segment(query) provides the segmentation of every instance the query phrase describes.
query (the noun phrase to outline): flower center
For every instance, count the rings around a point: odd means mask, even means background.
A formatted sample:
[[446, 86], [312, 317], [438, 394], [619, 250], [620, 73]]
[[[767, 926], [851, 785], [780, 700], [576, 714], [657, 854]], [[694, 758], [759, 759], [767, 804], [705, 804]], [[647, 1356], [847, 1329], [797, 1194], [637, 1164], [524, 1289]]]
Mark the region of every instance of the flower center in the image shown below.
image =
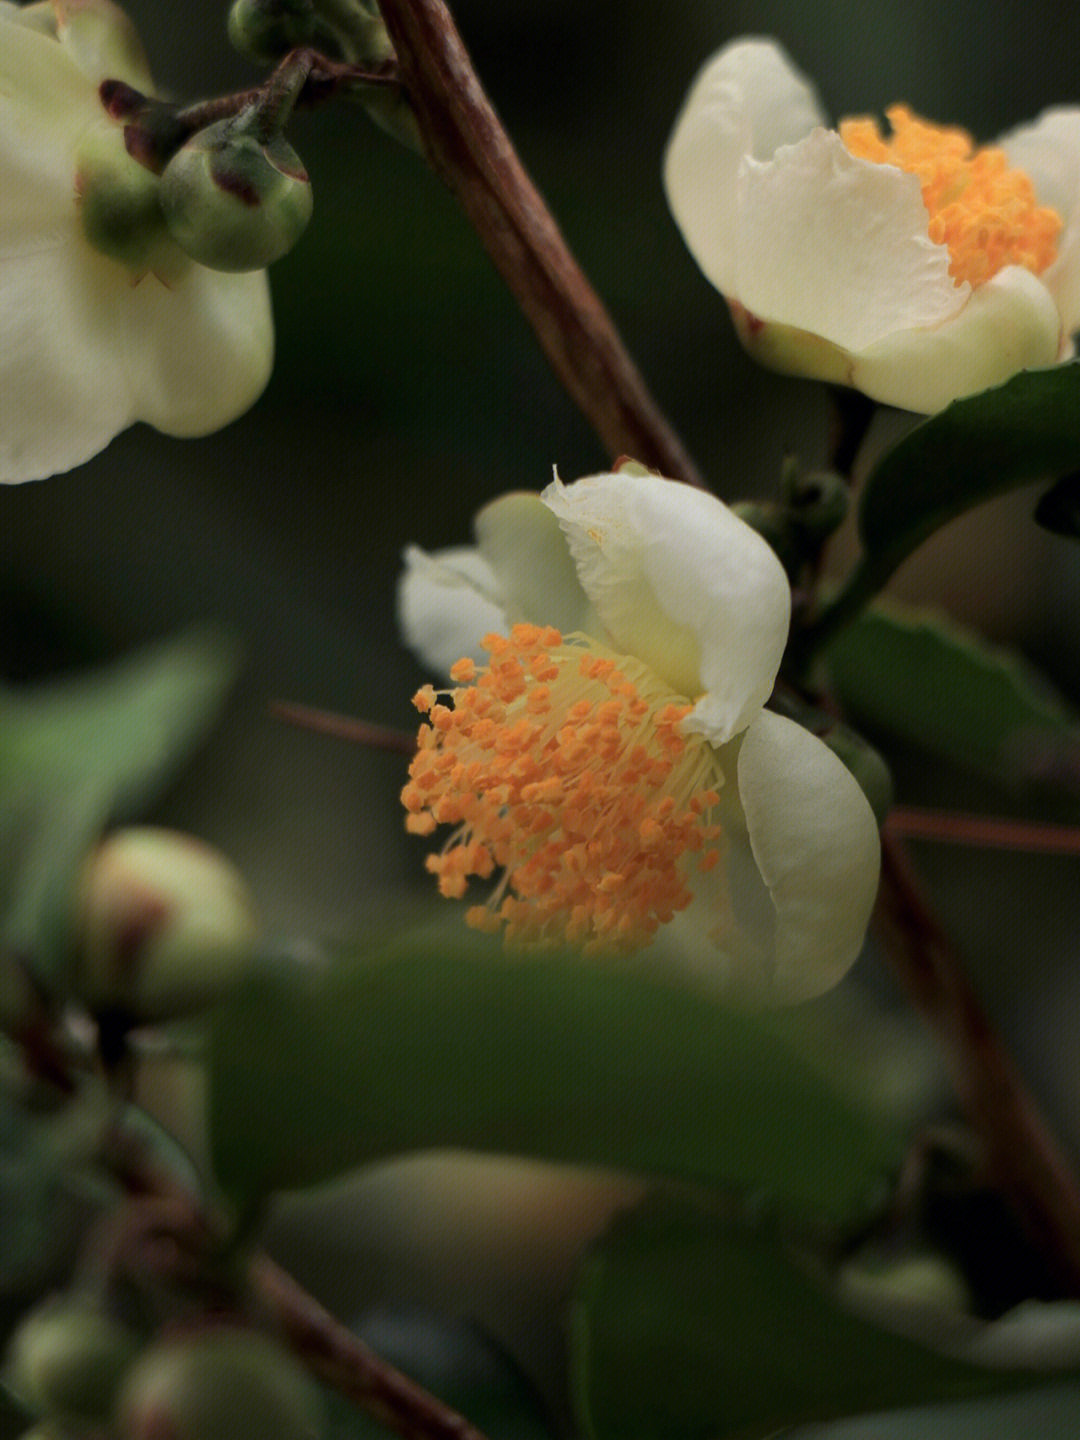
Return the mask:
[[1055, 210], [1037, 204], [1031, 178], [1022, 170], [1010, 168], [1004, 151], [992, 147], [976, 149], [970, 136], [962, 129], [937, 126], [918, 118], [904, 105], [893, 105], [886, 112], [893, 134], [884, 140], [874, 117], [842, 120], [838, 133], [851, 154], [874, 162], [894, 165], [919, 177], [924, 203], [930, 215], [929, 234], [933, 241], [947, 246], [951, 259], [949, 270], [955, 282], [979, 286], [1007, 265], [1020, 264], [1038, 275], [1055, 259], [1062, 219]]
[[681, 722], [692, 708], [637, 659], [614, 654], [586, 637], [523, 624], [514, 626], [508, 638], [492, 634], [482, 642], [491, 659], [482, 670], [467, 658], [451, 668], [450, 706], [428, 685], [418, 692], [413, 703], [426, 717], [402, 795], [409, 832], [427, 835], [443, 822], [457, 826], [440, 853], [426, 857], [444, 897], [464, 897], [470, 876], [488, 880], [498, 868], [504, 872], [487, 904], [471, 906], [465, 919], [477, 929], [502, 932], [507, 943], [534, 945], [579, 942], [587, 952], [632, 950], [644, 944], [691, 899], [689, 873], [713, 868], [721, 858], [721, 827], [711, 821], [723, 780], [713, 749], [702, 738], [682, 733]]

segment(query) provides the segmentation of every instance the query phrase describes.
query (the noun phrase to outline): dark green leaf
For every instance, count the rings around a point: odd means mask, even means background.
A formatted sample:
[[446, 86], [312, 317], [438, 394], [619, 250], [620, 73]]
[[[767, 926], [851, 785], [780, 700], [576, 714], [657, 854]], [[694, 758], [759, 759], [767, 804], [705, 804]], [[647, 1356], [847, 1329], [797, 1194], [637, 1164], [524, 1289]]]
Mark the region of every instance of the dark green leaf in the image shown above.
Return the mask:
[[654, 1172], [763, 1190], [836, 1216], [858, 1203], [900, 1153], [900, 1137], [845, 1098], [762, 1021], [730, 1012], [705, 998], [584, 961], [551, 958], [514, 960], [479, 940], [436, 953], [417, 944], [368, 962], [350, 960], [324, 971], [263, 976], [218, 1012], [211, 1044], [210, 1125], [215, 1174], [230, 1195], [243, 1204], [272, 1189], [309, 1186], [381, 1157], [442, 1146]]
[[964, 768], [1005, 783], [1041, 781], [1080, 795], [1080, 718], [1022, 658], [935, 614], [910, 610], [891, 603], [875, 606], [844, 629], [829, 645], [824, 656], [833, 687], [847, 714], [857, 723], [918, 746]]
[[1004, 385], [956, 402], [919, 426], [877, 463], [867, 480], [859, 510], [859, 531], [877, 569], [892, 569], [936, 529], [975, 504], [1027, 482], [1080, 469], [1080, 361], [1045, 370], [1019, 373]]
[[132, 819], [163, 788], [214, 718], [236, 673], [236, 648], [217, 633], [195, 632], [144, 651], [106, 669], [33, 689], [0, 691], [0, 945], [28, 960], [40, 982], [57, 983], [73, 881], [85, 853], [107, 823]]
[[1027, 1372], [997, 1372], [951, 1359], [842, 1310], [825, 1287], [792, 1260], [778, 1239], [736, 1225], [685, 1200], [655, 1199], [619, 1221], [582, 1266], [571, 1315], [571, 1378], [581, 1425], [596, 1440], [715, 1440], [724, 1435], [756, 1440], [793, 1424], [1008, 1390], [1046, 1377]]
[[1040, 499], [1034, 511], [1034, 518], [1039, 525], [1053, 533], [1072, 539], [1080, 539], [1080, 471], [1075, 471], [1056, 482]]
[[[554, 1431], [536, 1391], [510, 1357], [474, 1323], [414, 1308], [405, 1310], [380, 1309], [368, 1313], [354, 1329], [360, 1338], [385, 1360], [470, 1421], [489, 1440], [551, 1440]], [[325, 1440], [385, 1440], [387, 1430], [338, 1394], [327, 1394], [331, 1424]]]

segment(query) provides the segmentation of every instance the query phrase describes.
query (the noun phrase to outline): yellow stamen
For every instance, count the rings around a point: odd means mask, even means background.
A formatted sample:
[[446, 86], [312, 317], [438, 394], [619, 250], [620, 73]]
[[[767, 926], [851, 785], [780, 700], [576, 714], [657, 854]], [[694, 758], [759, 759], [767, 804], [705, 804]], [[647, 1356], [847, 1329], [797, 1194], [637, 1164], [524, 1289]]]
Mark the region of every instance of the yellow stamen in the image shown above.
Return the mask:
[[682, 722], [692, 707], [635, 658], [613, 654], [582, 635], [565, 638], [555, 628], [517, 624], [509, 637], [488, 635], [483, 642], [491, 662], [479, 671], [460, 661], [451, 674], [476, 681], [448, 692], [452, 704], [438, 703], [427, 686], [413, 700], [426, 717], [402, 795], [409, 832], [428, 835], [442, 822], [457, 825], [441, 852], [426, 859], [444, 897], [462, 898], [472, 877], [488, 879], [497, 867], [504, 872], [488, 904], [469, 907], [465, 920], [477, 929], [502, 932], [508, 943], [541, 946], [571, 941], [588, 951], [630, 951], [644, 944], [691, 899], [689, 877], [718, 863], [722, 833], [712, 816], [723, 780], [714, 752], [701, 737], [683, 734]]
[[840, 122], [839, 133], [850, 153], [873, 162], [894, 165], [919, 177], [923, 201], [930, 216], [929, 235], [934, 242], [947, 245], [950, 255], [949, 273], [957, 284], [981, 285], [1006, 265], [1019, 264], [1038, 275], [1055, 259], [1062, 220], [1055, 210], [1037, 204], [1032, 181], [1024, 171], [1010, 168], [1004, 151], [989, 147], [976, 149], [970, 136], [961, 129], [936, 126], [917, 117], [904, 105], [894, 105], [885, 112], [894, 133], [884, 140], [875, 118], [854, 118]]

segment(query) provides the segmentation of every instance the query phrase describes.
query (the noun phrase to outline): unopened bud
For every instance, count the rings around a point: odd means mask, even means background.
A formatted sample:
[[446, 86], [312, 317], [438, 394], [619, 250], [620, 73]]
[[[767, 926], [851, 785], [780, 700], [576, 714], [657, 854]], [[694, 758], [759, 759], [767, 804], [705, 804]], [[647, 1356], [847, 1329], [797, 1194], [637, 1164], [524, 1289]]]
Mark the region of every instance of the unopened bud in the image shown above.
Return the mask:
[[155, 267], [165, 250], [176, 252], [169, 236], [159, 198], [160, 180], [126, 151], [122, 128], [107, 121], [92, 128], [82, 141], [76, 156], [75, 186], [83, 232], [93, 248], [139, 274]]
[[257, 929], [252, 900], [240, 874], [224, 855], [190, 836], [151, 828], [121, 830], [104, 841], [89, 859], [79, 882], [75, 907], [73, 989], [94, 1012], [119, 1011], [134, 1020], [162, 1020], [194, 1011], [213, 1002], [248, 970]]
[[175, 242], [191, 257], [209, 268], [225, 271], [244, 271], [262, 268], [285, 255], [298, 240], [310, 219], [312, 204], [310, 181], [298, 155], [280, 134], [263, 141], [236, 117], [209, 126], [192, 137], [171, 159], [161, 178], [161, 200], [166, 222]]
[[322, 1419], [317, 1391], [304, 1370], [280, 1346], [257, 1332], [216, 1326], [190, 1335], [163, 1340], [143, 1352], [127, 1377], [117, 1407], [117, 1431], [122, 1440], [235, 1440], [242, 1436], [272, 1437], [276, 1440], [318, 1440]]
[[22, 1320], [8, 1344], [4, 1381], [32, 1414], [53, 1417], [64, 1423], [101, 1422], [110, 1416], [121, 1377], [139, 1351], [139, 1338], [126, 1326], [86, 1300], [60, 1295], [41, 1303]]
[[313, 44], [317, 29], [314, 0], [234, 0], [229, 12], [227, 24], [229, 40], [241, 53], [258, 62], [271, 62], [283, 56], [295, 47]]

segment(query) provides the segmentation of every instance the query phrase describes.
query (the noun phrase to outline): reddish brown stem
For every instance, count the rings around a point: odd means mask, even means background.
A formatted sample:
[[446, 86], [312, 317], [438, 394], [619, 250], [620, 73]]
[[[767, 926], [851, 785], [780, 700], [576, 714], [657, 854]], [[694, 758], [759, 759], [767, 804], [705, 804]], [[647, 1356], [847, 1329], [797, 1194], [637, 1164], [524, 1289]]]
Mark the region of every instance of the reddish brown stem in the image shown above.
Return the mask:
[[1080, 1190], [1069, 1162], [1045, 1122], [1021, 1074], [989, 1020], [967, 978], [958, 953], [925, 902], [903, 844], [886, 826], [883, 836], [882, 882], [875, 919], [889, 958], [911, 1000], [940, 1041], [962, 1109], [985, 1146], [988, 1167], [1003, 1194], [1008, 1197], [1031, 1239], [1067, 1291], [1080, 1296]]
[[615, 326], [569, 250], [555, 222], [521, 162], [481, 86], [444, 0], [382, 0], [381, 11], [398, 59], [400, 75], [413, 106], [430, 161], [459, 202], [534, 331], [557, 376], [614, 458], [625, 453], [663, 474], [705, 488], [693, 461], [657, 406], [625, 348]]
[[371, 748], [385, 750], [411, 757], [416, 751], [416, 733], [375, 724], [343, 715], [288, 702], [272, 702], [269, 708], [271, 714], [289, 724], [314, 732]]
[[251, 1274], [254, 1291], [273, 1319], [278, 1331], [318, 1378], [355, 1402], [398, 1435], [410, 1440], [484, 1440], [483, 1434], [462, 1417], [387, 1363], [328, 1313], [286, 1273], [265, 1257], [255, 1261]]
[[902, 807], [894, 807], [889, 813], [889, 827], [893, 834], [909, 839], [917, 839], [982, 848], [995, 848], [1018, 852], [1080, 856], [1080, 827], [1038, 822], [1027, 822], [1000, 817]]

